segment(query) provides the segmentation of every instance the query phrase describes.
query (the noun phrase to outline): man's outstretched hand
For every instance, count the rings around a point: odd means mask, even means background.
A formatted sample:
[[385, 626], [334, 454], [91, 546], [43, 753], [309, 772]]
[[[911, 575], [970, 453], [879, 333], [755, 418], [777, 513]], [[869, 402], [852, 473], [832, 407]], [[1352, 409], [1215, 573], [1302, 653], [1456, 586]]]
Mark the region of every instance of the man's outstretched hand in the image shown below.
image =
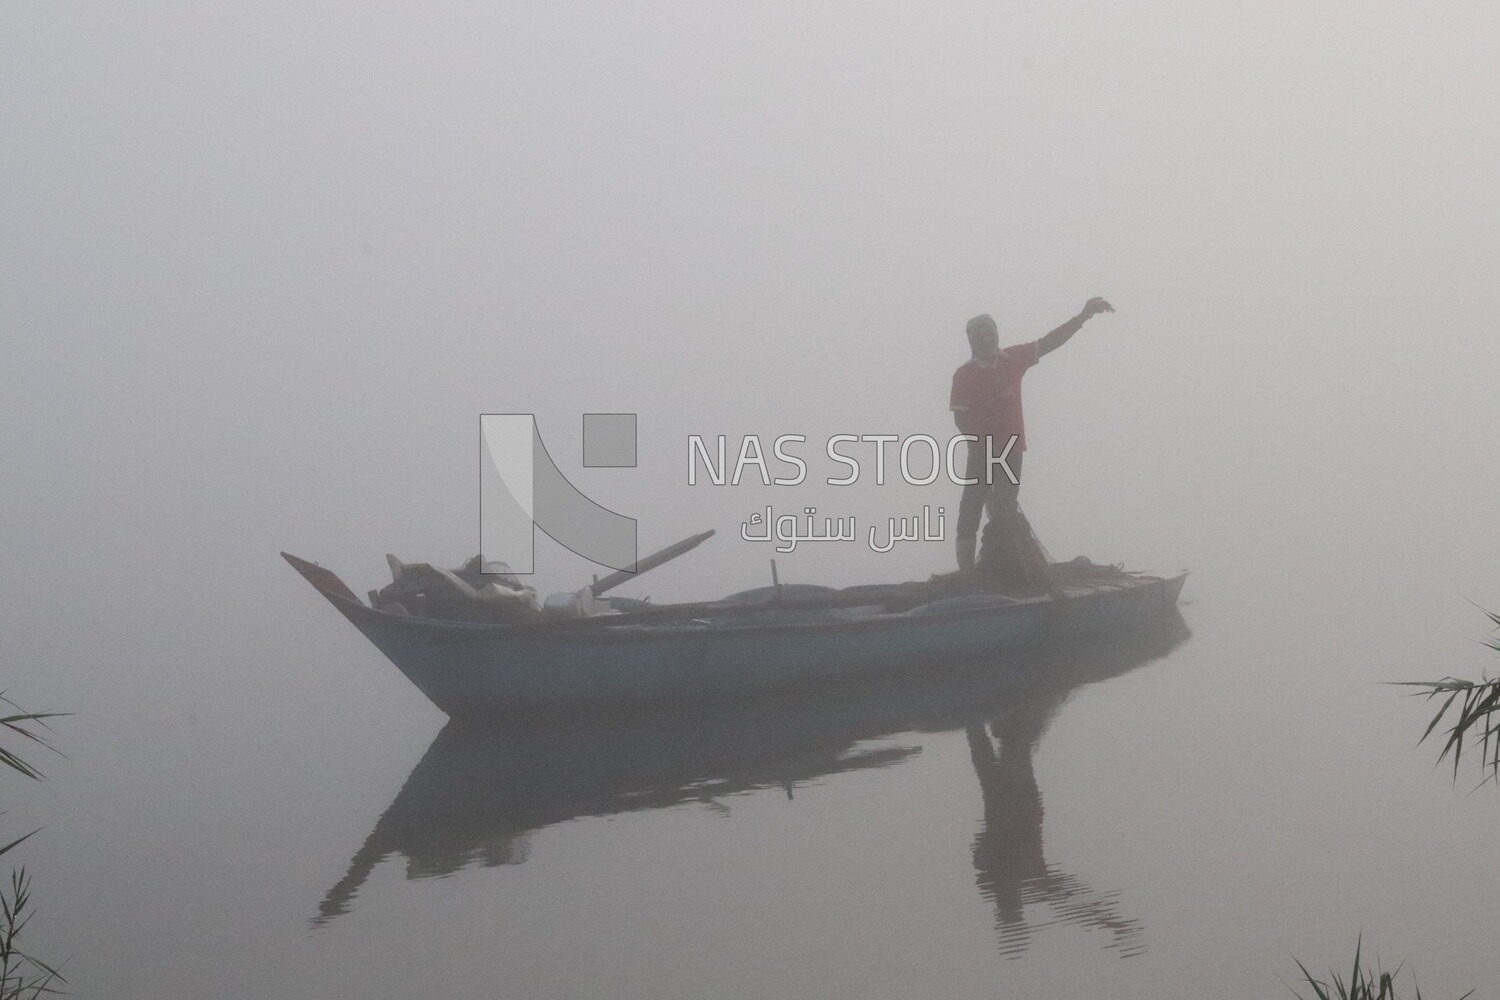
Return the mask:
[[1098, 314], [1115, 311], [1112, 305], [1101, 297], [1095, 297], [1088, 300], [1080, 313], [1049, 333], [1038, 339], [1037, 343], [1039, 356], [1047, 354], [1066, 342], [1082, 327], [1085, 321]]

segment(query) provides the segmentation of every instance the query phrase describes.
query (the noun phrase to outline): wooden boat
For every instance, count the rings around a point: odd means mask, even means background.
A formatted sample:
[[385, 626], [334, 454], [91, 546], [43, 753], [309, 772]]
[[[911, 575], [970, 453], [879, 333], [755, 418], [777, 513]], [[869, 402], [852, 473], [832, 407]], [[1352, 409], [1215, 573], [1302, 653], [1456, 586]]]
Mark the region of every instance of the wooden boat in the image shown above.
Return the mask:
[[1069, 574], [1067, 563], [1055, 566], [1062, 584], [1057, 596], [1019, 597], [975, 590], [952, 580], [832, 589], [806, 586], [763, 588], [713, 602], [639, 607], [629, 612], [575, 619], [495, 624], [437, 620], [368, 607], [333, 572], [286, 553], [282, 555], [438, 707], [453, 717], [520, 713], [585, 705], [728, 697], [864, 678], [892, 670], [1045, 645], [1072, 637], [1119, 631], [1156, 619], [1175, 608], [1186, 574], [1164, 577], [1122, 572], [1089, 564]]

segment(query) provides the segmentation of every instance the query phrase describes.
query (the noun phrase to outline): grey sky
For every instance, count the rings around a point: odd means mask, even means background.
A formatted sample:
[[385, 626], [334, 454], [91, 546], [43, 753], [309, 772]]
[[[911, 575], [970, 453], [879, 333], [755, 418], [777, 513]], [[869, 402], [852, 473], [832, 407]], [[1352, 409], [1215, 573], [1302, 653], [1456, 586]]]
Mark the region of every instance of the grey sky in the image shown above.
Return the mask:
[[[381, 552], [456, 561], [475, 548], [476, 413], [532, 410], [563, 467], [575, 469], [581, 411], [640, 412], [641, 469], [580, 471], [579, 480], [642, 521], [642, 547], [702, 528], [734, 529], [766, 496], [685, 487], [686, 433], [947, 433], [946, 380], [964, 356], [963, 319], [990, 310], [1008, 339], [1034, 338], [1100, 293], [1119, 305], [1027, 378], [1032, 450], [1023, 500], [1053, 547], [1148, 565], [1201, 563], [1219, 524], [1232, 516], [1288, 558], [1333, 522], [1376, 534], [1410, 506], [1405, 537], [1421, 538], [1435, 492], [1477, 519], [1497, 481], [1475, 430], [1491, 417], [1497, 258], [1495, 12], [1410, 6], [1035, 5], [703, 4], [502, 6], [9, 4], [0, 16], [0, 326], [4, 331], [6, 515], [30, 528], [3, 543], [13, 565], [84, 558], [117, 583], [163, 561], [192, 566], [212, 549], [239, 566], [286, 546], [378, 578]], [[761, 572], [761, 553], [720, 540], [694, 557], [715, 588]], [[943, 562], [941, 553], [895, 566], [840, 556], [828, 572], [843, 579], [926, 572]], [[586, 566], [542, 552], [544, 584], [567, 586]], [[795, 502], [855, 503], [813, 491]]]

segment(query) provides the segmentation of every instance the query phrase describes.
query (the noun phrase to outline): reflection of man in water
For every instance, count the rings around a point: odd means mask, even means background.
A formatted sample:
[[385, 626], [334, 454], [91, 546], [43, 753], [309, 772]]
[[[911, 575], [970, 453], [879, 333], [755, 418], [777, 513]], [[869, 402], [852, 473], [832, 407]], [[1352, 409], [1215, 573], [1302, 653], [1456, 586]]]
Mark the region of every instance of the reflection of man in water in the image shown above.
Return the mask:
[[[1079, 314], [1036, 341], [1000, 349], [997, 324], [987, 313], [969, 320], [966, 330], [973, 358], [954, 372], [950, 403], [958, 430], [980, 440], [969, 443], [965, 479], [979, 481], [963, 487], [957, 527], [957, 559], [960, 570], [975, 568], [977, 536], [982, 514], [987, 507], [989, 515], [978, 557], [978, 568], [992, 575], [1002, 575], [1011, 568], [1017, 539], [1030, 540], [1030, 529], [1017, 503], [1023, 453], [1026, 449], [1021, 394], [1022, 377], [1031, 366], [1072, 337], [1091, 316], [1114, 309], [1102, 297], [1090, 299]], [[989, 463], [988, 455], [1003, 455], [1015, 481], [1006, 475], [1003, 465]], [[1014, 443], [1006, 455], [1006, 446], [1014, 437]]]
[[[1065, 689], [1054, 696], [1028, 699], [989, 723], [998, 750], [981, 722], [966, 729], [971, 757], [983, 793], [984, 823], [972, 846], [977, 885], [983, 895], [995, 902], [1000, 950], [1007, 957], [1017, 957], [1029, 947], [1032, 930], [1055, 922], [1109, 930], [1113, 944], [1125, 957], [1143, 952], [1140, 923], [1117, 913], [1115, 893], [1100, 895], [1076, 878], [1046, 864], [1042, 832], [1043, 806], [1033, 767], [1033, 753], [1054, 712], [1069, 692]], [[1025, 921], [1025, 905], [1046, 902], [1054, 913], [1051, 919], [1034, 927]]]

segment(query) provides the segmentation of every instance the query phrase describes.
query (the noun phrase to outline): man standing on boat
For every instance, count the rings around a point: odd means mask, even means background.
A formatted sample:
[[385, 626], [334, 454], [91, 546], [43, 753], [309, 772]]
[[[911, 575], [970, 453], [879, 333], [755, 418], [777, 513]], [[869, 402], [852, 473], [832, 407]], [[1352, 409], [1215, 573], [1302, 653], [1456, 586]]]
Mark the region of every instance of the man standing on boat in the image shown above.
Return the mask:
[[[1021, 392], [1022, 377], [1029, 368], [1072, 337], [1091, 316], [1115, 310], [1104, 298], [1090, 298], [1079, 314], [1037, 340], [1000, 349], [997, 324], [987, 313], [967, 321], [966, 332], [973, 357], [954, 372], [950, 403], [959, 432], [979, 438], [969, 442], [965, 479], [978, 481], [964, 487], [959, 510], [956, 545], [959, 570], [977, 569], [989, 575], [1009, 575], [1016, 567], [1018, 548], [1030, 544], [1031, 530], [1017, 503], [1023, 455], [1026, 449]], [[981, 518], [988, 508], [982, 547], [977, 536]], [[989, 456], [1005, 456], [1005, 462], [989, 462]]]

